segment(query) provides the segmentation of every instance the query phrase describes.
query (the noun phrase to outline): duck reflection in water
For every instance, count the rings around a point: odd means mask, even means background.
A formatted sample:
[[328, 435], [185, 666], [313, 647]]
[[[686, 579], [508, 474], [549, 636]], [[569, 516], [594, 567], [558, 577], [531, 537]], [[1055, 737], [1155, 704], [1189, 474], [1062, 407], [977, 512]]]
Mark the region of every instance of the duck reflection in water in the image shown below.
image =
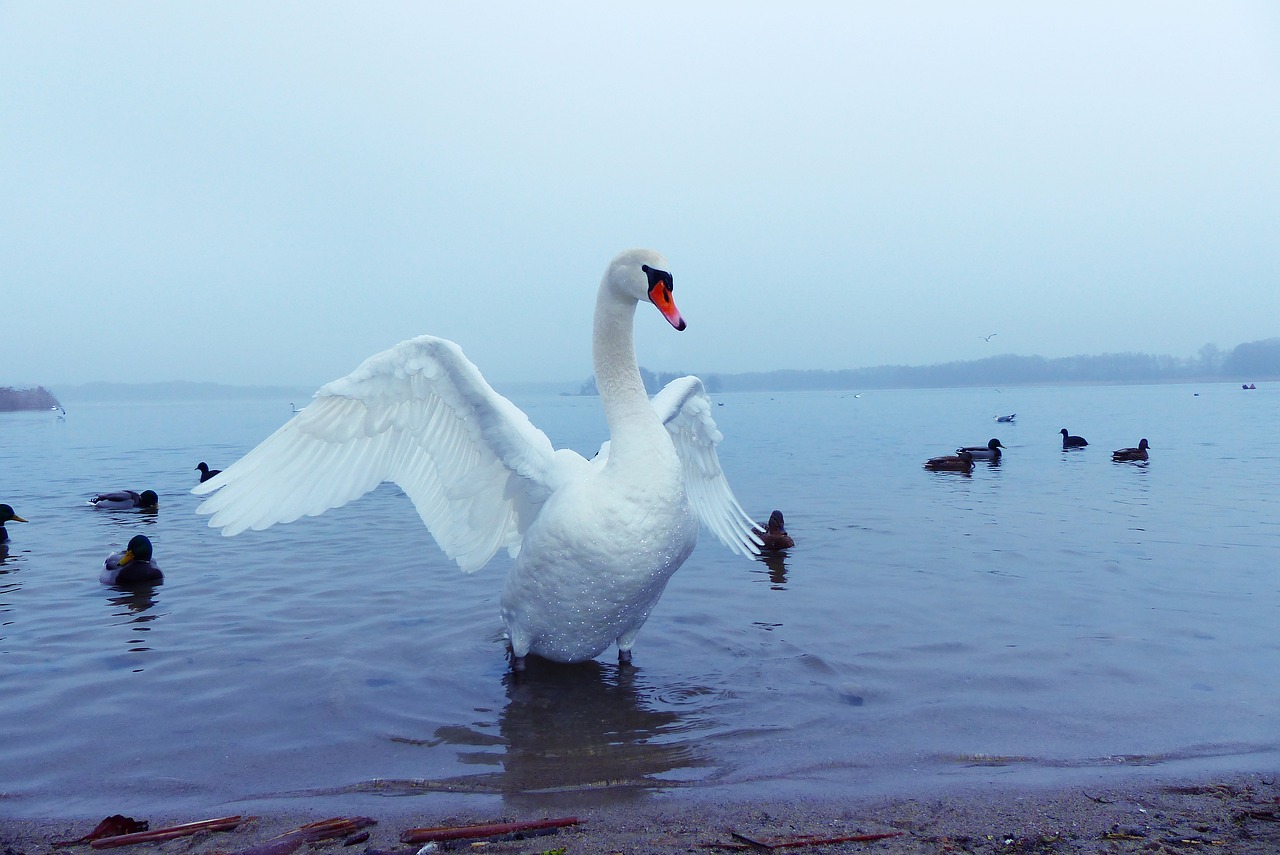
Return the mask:
[[149, 639], [141, 634], [151, 632], [150, 624], [158, 618], [160, 613], [151, 611], [157, 602], [153, 585], [142, 584], [125, 588], [121, 587], [112, 587], [113, 595], [107, 599], [113, 618], [127, 618], [118, 624], [127, 627], [130, 634], [126, 640], [127, 650], [131, 653], [143, 653], [152, 649], [147, 643]]
[[[687, 715], [675, 709], [663, 709], [652, 688], [642, 684], [638, 668], [605, 666], [595, 661], [566, 665], [530, 657], [523, 677], [508, 673], [504, 678], [508, 702], [498, 719], [498, 731], [482, 727], [443, 727], [434, 732], [439, 742], [467, 746], [502, 745], [503, 751], [460, 752], [460, 762], [500, 766], [503, 770], [451, 779], [467, 788], [500, 793], [511, 807], [544, 810], [555, 804], [565, 808], [643, 800], [655, 789], [679, 785], [675, 771], [707, 766], [711, 763], [696, 750], [697, 733]], [[707, 688], [673, 693], [677, 704], [711, 692]]]
[[787, 579], [787, 553], [783, 551], [762, 552], [757, 560], [766, 567], [769, 581], [772, 590], [785, 590]]

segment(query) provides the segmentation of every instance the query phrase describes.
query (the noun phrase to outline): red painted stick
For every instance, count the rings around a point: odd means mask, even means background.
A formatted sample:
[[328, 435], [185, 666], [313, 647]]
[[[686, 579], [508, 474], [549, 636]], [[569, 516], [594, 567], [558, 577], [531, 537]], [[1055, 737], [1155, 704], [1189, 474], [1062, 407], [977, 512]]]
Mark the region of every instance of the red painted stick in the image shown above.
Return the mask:
[[439, 841], [491, 837], [527, 831], [571, 826], [581, 823], [577, 817], [522, 822], [516, 822], [409, 829], [402, 833], [400, 838], [401, 842], [413, 844]]
[[160, 841], [193, 834], [206, 830], [217, 831], [234, 829], [242, 820], [241, 816], [237, 815], [193, 822], [175, 826], [91, 840], [90, 846], [95, 849], [116, 847], [144, 842]]

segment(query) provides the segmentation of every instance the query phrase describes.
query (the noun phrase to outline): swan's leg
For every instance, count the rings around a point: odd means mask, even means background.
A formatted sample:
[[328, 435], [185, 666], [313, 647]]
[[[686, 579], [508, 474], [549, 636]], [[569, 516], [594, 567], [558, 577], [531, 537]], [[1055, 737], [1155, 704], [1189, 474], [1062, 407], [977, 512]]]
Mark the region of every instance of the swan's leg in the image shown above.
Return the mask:
[[632, 655], [631, 651], [639, 631], [640, 627], [636, 626], [617, 637], [616, 642], [618, 650], [618, 660], [620, 665], [630, 665], [632, 661]]
[[525, 671], [525, 658], [531, 648], [531, 640], [526, 633], [518, 632], [508, 627], [508, 653], [512, 670], [517, 673]]

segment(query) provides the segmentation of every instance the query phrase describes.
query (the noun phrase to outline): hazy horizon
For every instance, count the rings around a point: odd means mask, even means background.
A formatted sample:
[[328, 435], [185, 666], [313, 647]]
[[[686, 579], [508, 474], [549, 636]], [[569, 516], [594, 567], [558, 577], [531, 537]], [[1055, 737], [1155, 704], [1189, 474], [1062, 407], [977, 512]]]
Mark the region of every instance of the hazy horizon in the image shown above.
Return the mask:
[[1265, 2], [1030, 5], [1011, 2], [814, 5], [673, 4], [456, 7], [417, 4], [233, 3], [0, 4], [0, 111], [10, 119], [0, 141], [0, 280], [6, 326], [0, 341], [0, 385], [189, 381], [316, 388], [398, 341], [427, 332], [457, 341], [492, 383], [563, 382], [590, 376], [590, 322], [596, 285], [610, 257], [629, 246], [652, 246], [668, 257], [688, 330], [677, 334], [646, 306], [637, 315], [639, 362], [650, 369], [722, 373], [943, 363], [1011, 353], [1058, 357], [1123, 351], [1191, 357], [1209, 342], [1224, 349], [1274, 335], [1280, 287], [1280, 7]]

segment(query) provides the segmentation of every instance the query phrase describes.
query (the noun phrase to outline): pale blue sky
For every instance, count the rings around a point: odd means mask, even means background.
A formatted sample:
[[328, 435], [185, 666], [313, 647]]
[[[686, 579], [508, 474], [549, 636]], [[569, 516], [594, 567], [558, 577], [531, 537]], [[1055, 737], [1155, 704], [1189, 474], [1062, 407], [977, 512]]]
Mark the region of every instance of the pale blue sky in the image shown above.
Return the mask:
[[1130, 350], [1190, 357], [1200, 348], [1280, 335], [1280, 5], [1271, 2], [871, 3], [22, 3], [0, 1], [0, 384], [183, 379], [315, 386], [346, 373], [368, 355], [421, 332], [457, 340], [491, 381], [579, 380], [590, 374], [589, 326], [595, 289], [608, 259], [625, 247], [651, 246], [669, 257], [688, 331], [675, 334], [654, 311], [639, 313], [640, 362], [651, 369], [723, 372], [931, 363], [1009, 353], [1057, 356]]

